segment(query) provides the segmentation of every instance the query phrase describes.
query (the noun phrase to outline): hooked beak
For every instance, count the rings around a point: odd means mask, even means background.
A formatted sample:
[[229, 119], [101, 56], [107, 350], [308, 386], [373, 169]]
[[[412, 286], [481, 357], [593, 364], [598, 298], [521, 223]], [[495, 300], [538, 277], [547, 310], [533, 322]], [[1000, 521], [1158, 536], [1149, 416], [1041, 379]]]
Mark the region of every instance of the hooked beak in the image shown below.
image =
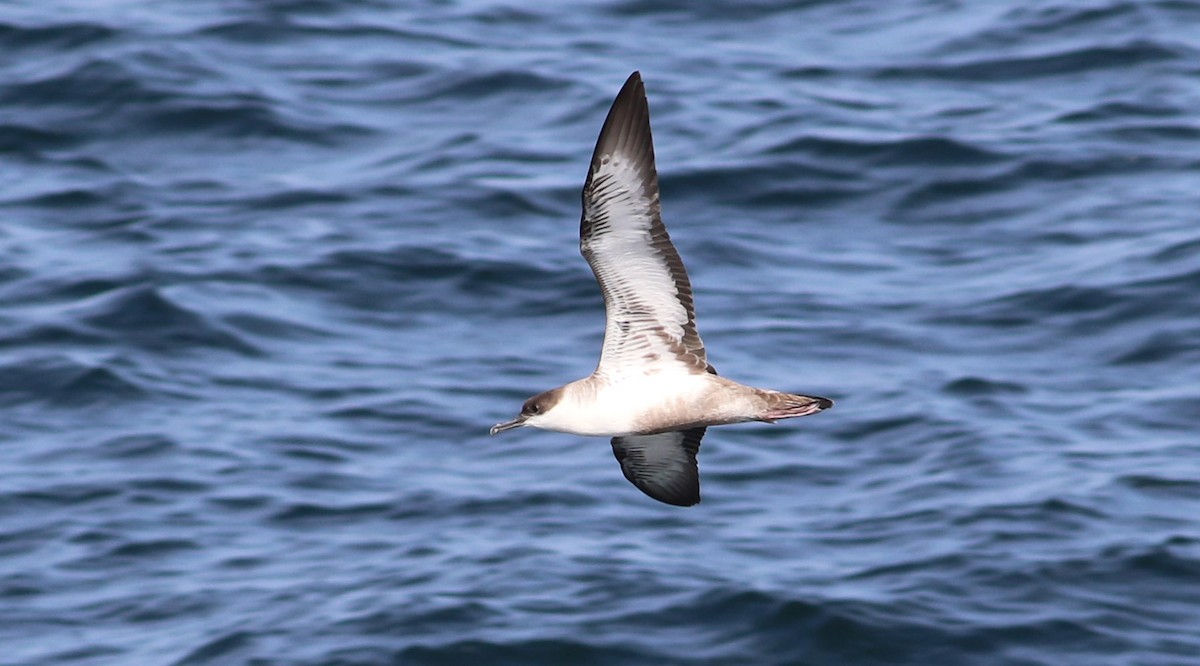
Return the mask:
[[493, 426], [490, 430], [490, 435], [495, 435], [501, 432], [520, 427], [524, 425], [524, 419], [519, 417], [511, 421], [500, 423]]

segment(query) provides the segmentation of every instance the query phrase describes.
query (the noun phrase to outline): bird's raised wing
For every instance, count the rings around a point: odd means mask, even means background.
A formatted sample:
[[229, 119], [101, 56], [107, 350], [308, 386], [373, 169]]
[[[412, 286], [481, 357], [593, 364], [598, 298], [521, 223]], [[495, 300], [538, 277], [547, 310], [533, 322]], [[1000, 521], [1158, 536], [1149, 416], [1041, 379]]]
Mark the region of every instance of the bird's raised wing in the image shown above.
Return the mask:
[[668, 370], [703, 374], [707, 368], [706, 351], [696, 330], [692, 289], [685, 269], [661, 219], [658, 183], [645, 90], [639, 72], [632, 73], [615, 100], [598, 139], [583, 192], [583, 213], [580, 232], [580, 250], [592, 269], [605, 299], [607, 319], [605, 337], [597, 374], [606, 376]]
[[700, 502], [699, 481], [697, 454], [706, 428], [699, 427], [690, 429], [657, 434], [616, 437], [611, 439], [614, 455], [620, 464], [625, 477], [648, 496], [665, 503], [680, 506], [690, 506]]

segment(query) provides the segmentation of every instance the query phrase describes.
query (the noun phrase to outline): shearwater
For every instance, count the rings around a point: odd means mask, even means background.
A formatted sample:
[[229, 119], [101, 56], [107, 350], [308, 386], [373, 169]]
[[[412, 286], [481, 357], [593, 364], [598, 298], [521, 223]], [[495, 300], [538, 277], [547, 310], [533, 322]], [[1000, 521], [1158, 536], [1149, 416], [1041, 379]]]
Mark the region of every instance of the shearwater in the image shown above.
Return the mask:
[[658, 183], [645, 90], [639, 71], [632, 73], [617, 96], [599, 135], [582, 193], [583, 207], [579, 246], [598, 282], [606, 304], [606, 330], [598, 367], [590, 376], [528, 398], [517, 418], [491, 427], [492, 435], [524, 425], [585, 436], [610, 436], [614, 453], [626, 478], [651, 498], [673, 505], [690, 506], [700, 502], [697, 454], [707, 426], [753, 421], [767, 422], [809, 415], [833, 406], [830, 399], [749, 387], [719, 376], [709, 362], [695, 323], [693, 292], [685, 269], [661, 219]]

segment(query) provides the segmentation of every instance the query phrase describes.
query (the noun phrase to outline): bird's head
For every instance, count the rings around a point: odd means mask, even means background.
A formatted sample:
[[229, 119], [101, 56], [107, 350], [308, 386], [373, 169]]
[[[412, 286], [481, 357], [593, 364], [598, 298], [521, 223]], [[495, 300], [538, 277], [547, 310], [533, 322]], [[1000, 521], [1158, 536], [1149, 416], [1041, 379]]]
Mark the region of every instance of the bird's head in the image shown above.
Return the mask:
[[536, 395], [526, 400], [519, 415], [513, 420], [497, 424], [490, 429], [491, 435], [522, 426], [540, 427], [547, 427], [550, 413], [559, 402], [563, 392], [562, 388], [556, 388]]

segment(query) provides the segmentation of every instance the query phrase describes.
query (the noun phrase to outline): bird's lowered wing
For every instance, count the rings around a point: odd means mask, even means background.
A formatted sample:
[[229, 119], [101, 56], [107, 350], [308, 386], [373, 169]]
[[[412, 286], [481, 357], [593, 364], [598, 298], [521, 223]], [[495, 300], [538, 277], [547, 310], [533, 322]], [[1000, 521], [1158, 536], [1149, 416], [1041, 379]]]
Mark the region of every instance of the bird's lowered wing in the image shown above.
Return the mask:
[[703, 427], [657, 434], [614, 437], [611, 441], [614, 454], [628, 480], [650, 497], [665, 503], [680, 506], [690, 506], [700, 502], [699, 479], [697, 456], [701, 441], [707, 429]]

